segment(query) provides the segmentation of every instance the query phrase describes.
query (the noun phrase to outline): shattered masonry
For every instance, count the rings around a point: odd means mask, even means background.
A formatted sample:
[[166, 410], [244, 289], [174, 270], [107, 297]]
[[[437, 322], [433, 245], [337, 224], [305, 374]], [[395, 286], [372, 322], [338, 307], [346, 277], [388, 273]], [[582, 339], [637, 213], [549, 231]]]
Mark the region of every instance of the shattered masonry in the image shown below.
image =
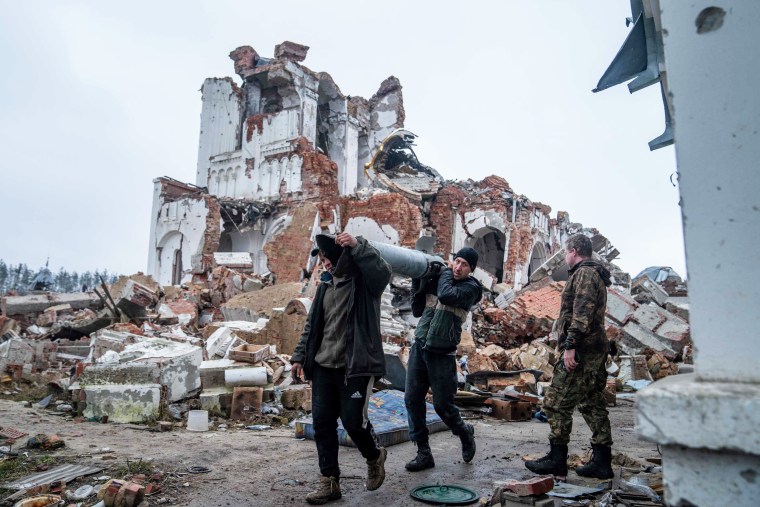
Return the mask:
[[[610, 267], [614, 281], [608, 292], [606, 332], [625, 355], [615, 360], [619, 374], [608, 386], [609, 401], [615, 403], [615, 385], [678, 374], [691, 355], [687, 284], [668, 267], [649, 267], [633, 280], [611, 262], [619, 253], [600, 232], [572, 222], [565, 211], [550, 219], [551, 208], [516, 194], [503, 178], [492, 175], [480, 181], [446, 182], [436, 170], [420, 162], [412, 149], [414, 134], [403, 129], [404, 113], [399, 81], [388, 77], [370, 100], [343, 96], [328, 74], [315, 74], [299, 64], [309, 48], [287, 42], [276, 47], [274, 59], [264, 59], [248, 46], [230, 53], [244, 82], [241, 88], [229, 77], [204, 82], [197, 184], [193, 185], [164, 177], [155, 180], [149, 273], [123, 277], [101, 293], [54, 294], [38, 291], [22, 296], [11, 294], [0, 298], [0, 380], [4, 383], [47, 377], [69, 393], [71, 403], [58, 402], [86, 419], [119, 422], [149, 422], [167, 414], [178, 421], [189, 408], [184, 401], [195, 399], [203, 410], [238, 421], [246, 418], [243, 407], [261, 408], [276, 400], [274, 386], [282, 392], [282, 406], [288, 410], [310, 411], [311, 397], [307, 385], [291, 384], [289, 357], [301, 336], [319, 276], [301, 279], [314, 262], [309, 256], [315, 234], [343, 230], [374, 240], [446, 256], [466, 245], [478, 250], [481, 258], [474, 274], [488, 288], [464, 329], [457, 364], [468, 383], [496, 395], [479, 400], [490, 406], [487, 412], [505, 421], [530, 418], [557, 361], [555, 324], [567, 270], [561, 245], [567, 236], [579, 232], [589, 235], [595, 255]], [[380, 301], [388, 386], [404, 386], [409, 340], [416, 322], [410, 315], [411, 280], [400, 276], [393, 279]]]
[[[229, 53], [242, 84], [229, 77], [206, 79], [201, 89], [203, 101], [195, 185], [185, 184], [165, 177], [154, 180], [154, 201], [150, 236], [148, 273], [162, 285], [205, 280], [216, 266], [214, 252], [237, 252], [252, 256], [252, 273], [272, 274], [277, 283], [299, 281], [314, 236], [319, 232], [344, 230], [373, 240], [427, 251], [447, 257], [464, 245], [477, 249], [482, 259], [475, 275], [489, 289], [500, 283], [518, 291], [540, 267], [557, 252], [567, 235], [582, 231], [595, 239], [595, 250], [610, 262], [618, 253], [602, 235], [571, 222], [566, 212], [551, 218], [551, 208], [515, 193], [504, 178], [492, 175], [480, 181], [447, 181], [434, 169], [421, 163], [412, 149], [415, 135], [403, 129], [405, 118], [401, 82], [389, 76], [370, 99], [344, 95], [328, 73], [312, 71], [303, 65], [309, 47], [285, 41], [275, 47], [274, 58], [264, 57], [247, 45]], [[627, 285], [623, 276], [617, 283]], [[558, 271], [553, 278], [563, 279]]]

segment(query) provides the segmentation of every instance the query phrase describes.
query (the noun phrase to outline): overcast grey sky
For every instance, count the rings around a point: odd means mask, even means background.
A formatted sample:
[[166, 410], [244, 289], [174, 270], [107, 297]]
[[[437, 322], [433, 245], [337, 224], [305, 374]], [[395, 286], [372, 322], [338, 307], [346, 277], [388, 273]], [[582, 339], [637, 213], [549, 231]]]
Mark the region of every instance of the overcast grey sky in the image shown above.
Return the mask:
[[664, 131], [660, 91], [656, 85], [632, 95], [622, 85], [594, 95], [591, 91], [628, 33], [624, 19], [631, 14], [628, 0], [553, 0], [473, 2], [431, 1], [297, 1], [49, 2], [0, 0], [0, 59], [4, 72], [0, 84], [0, 167], [2, 178], [0, 258], [10, 263], [26, 262], [36, 270], [50, 256], [51, 267], [82, 271], [98, 268], [127, 274], [146, 269], [153, 178], [164, 175], [194, 184], [201, 103], [199, 89], [205, 77], [235, 76], [228, 53], [239, 45], [251, 45], [263, 56], [272, 57], [274, 45], [288, 39], [311, 47], [304, 66], [331, 74], [345, 95], [371, 96], [384, 78], [395, 74], [403, 85], [406, 127], [420, 137], [416, 151], [422, 162], [436, 168], [446, 179], [480, 179], [493, 173], [505, 178], [516, 192], [551, 206], [553, 217], [558, 210], [568, 211], [572, 220], [600, 230], [622, 251], [618, 264], [633, 275], [649, 265], [668, 265], [685, 274], [681, 221], [673, 147], [650, 152], [646, 143]]

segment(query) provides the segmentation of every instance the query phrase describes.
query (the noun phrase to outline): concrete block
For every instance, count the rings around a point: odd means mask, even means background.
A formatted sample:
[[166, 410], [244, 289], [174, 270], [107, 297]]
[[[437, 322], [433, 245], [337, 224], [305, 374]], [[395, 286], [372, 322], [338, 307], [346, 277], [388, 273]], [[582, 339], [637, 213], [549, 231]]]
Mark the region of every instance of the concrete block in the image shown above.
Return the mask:
[[4, 372], [7, 364], [16, 364], [23, 365], [32, 363], [34, 359], [34, 348], [21, 338], [15, 337], [0, 344], [0, 374]]
[[312, 392], [310, 387], [306, 384], [297, 384], [288, 386], [282, 389], [282, 393], [281, 402], [284, 407], [293, 410], [311, 410], [311, 400]]
[[689, 320], [689, 309], [690, 311], [689, 299], [686, 297], [671, 297], [666, 300], [665, 306], [666, 310], [678, 316], [688, 323]]
[[646, 356], [642, 355], [638, 355], [634, 356], [620, 356], [621, 363], [620, 370], [617, 377], [624, 383], [630, 380], [653, 380], [648, 369], [647, 360]]
[[615, 290], [610, 289], [608, 292], [606, 315], [615, 322], [620, 325], [626, 324], [633, 314], [639, 305], [630, 296], [621, 293]]
[[659, 326], [663, 324], [667, 319], [666, 313], [663, 309], [651, 304], [639, 306], [634, 312], [631, 318], [649, 331], [655, 332]]
[[86, 397], [87, 405], [83, 413], [84, 418], [100, 418], [107, 415], [109, 422], [124, 423], [136, 423], [157, 420], [160, 414], [161, 386], [157, 384], [144, 384], [142, 385], [91, 385], [83, 388]]
[[201, 388], [199, 368], [202, 362], [202, 351], [200, 347], [158, 338], [148, 338], [143, 341], [127, 346], [120, 355], [122, 361], [126, 358], [132, 358], [130, 363], [153, 364], [158, 366], [160, 373], [160, 381], [167, 389], [168, 401], [172, 402], [181, 400], [190, 396]]
[[91, 336], [90, 342], [91, 358], [93, 361], [101, 357], [108, 351], [113, 351], [119, 353], [123, 351], [126, 346], [145, 340], [145, 336], [135, 334], [127, 332], [117, 331], [110, 329], [101, 329]]
[[233, 269], [242, 271], [251, 270], [253, 269], [253, 261], [250, 253], [246, 252], [216, 252], [213, 254], [215, 263], [219, 266], [224, 266]]
[[233, 392], [230, 419], [246, 421], [253, 416], [261, 413], [261, 409], [263, 394], [263, 389], [260, 387], [235, 387]]
[[140, 317], [146, 315], [146, 309], [153, 306], [158, 303], [158, 295], [151, 289], [135, 281], [130, 279], [125, 284], [120, 294], [116, 295], [116, 304], [118, 308], [131, 317]]
[[642, 438], [665, 445], [682, 446], [694, 449], [707, 449], [722, 453], [743, 453], [760, 456], [760, 385], [750, 383], [715, 382], [698, 379], [695, 374], [681, 374], [663, 378], [637, 393], [637, 412], [635, 422], [636, 433]]
[[208, 359], [223, 358], [228, 357], [231, 350], [236, 347], [246, 344], [236, 333], [232, 328], [226, 327], [221, 327], [214, 332], [206, 341], [206, 351]]
[[[515, 291], [510, 288], [506, 288], [508, 289], [502, 291], [495, 299], [494, 301], [498, 308], [503, 309], [507, 308], [516, 297]], [[497, 284], [494, 288], [507, 285], [505, 284]]]
[[107, 385], [111, 384], [118, 385], [160, 384], [160, 374], [158, 366], [154, 364], [126, 363], [124, 364], [99, 364], [91, 365], [84, 369], [78, 379], [80, 386], [86, 387], [92, 385]]
[[630, 321], [624, 326], [622, 335], [618, 342], [622, 350], [626, 353], [632, 355], [639, 355], [645, 348], [649, 348], [664, 355], [667, 359], [674, 359], [678, 353], [673, 349], [654, 333], [637, 323]]
[[554, 480], [552, 476], [538, 476], [522, 481], [511, 480], [504, 483], [504, 489], [520, 497], [529, 496], [535, 496], [545, 494], [552, 490], [554, 486]]
[[73, 309], [79, 310], [85, 308], [97, 310], [103, 307], [102, 302], [96, 294], [88, 292], [84, 293], [53, 293], [37, 294], [22, 296], [6, 296], [0, 299], [0, 307], [2, 310], [2, 314], [7, 316], [18, 315], [35, 314], [43, 311], [50, 307], [64, 304], [68, 304]]
[[200, 395], [201, 410], [208, 410], [210, 414], [221, 416], [228, 418], [230, 417], [233, 395], [233, 388], [223, 387], [217, 387], [208, 389], [204, 388]]
[[760, 497], [760, 482], [756, 479], [760, 473], [760, 456], [746, 453], [708, 450], [666, 445], [662, 447], [662, 456], [667, 468], [667, 472], [664, 478], [665, 484], [665, 499], [668, 505], [689, 505], [710, 506], [714, 505], [747, 506], [756, 506]]
[[525, 421], [530, 420], [532, 416], [531, 403], [527, 402], [523, 402], [509, 401], [495, 398], [491, 398], [486, 402], [491, 405], [492, 409], [491, 415], [496, 418], [508, 421]]
[[663, 306], [669, 297], [668, 293], [658, 284], [646, 275], [641, 275], [633, 280], [631, 286], [631, 294], [633, 295], [642, 294], [649, 298], [660, 306]]

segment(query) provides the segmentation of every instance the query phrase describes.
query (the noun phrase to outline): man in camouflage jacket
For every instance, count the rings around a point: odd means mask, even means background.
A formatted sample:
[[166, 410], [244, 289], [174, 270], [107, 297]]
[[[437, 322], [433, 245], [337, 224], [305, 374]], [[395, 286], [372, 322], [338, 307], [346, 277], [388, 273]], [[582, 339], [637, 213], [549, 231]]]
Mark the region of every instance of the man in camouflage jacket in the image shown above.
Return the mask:
[[559, 349], [562, 355], [555, 366], [552, 381], [543, 401], [543, 409], [550, 425], [550, 453], [539, 459], [526, 462], [526, 467], [537, 474], [551, 474], [561, 478], [567, 475], [567, 459], [573, 412], [577, 406], [592, 432], [593, 456], [591, 462], [575, 470], [579, 475], [604, 479], [613, 477], [611, 465], [611, 450], [612, 440], [609, 417], [603, 392], [605, 387], [607, 374], [605, 368], [609, 345], [604, 326], [607, 295], [607, 288], [611, 283], [609, 271], [600, 263], [592, 259], [592, 246], [589, 238], [581, 234], [576, 234], [568, 239], [565, 249], [565, 257], [569, 268], [569, 278], [562, 293], [560, 315], [556, 325], [559, 335]]

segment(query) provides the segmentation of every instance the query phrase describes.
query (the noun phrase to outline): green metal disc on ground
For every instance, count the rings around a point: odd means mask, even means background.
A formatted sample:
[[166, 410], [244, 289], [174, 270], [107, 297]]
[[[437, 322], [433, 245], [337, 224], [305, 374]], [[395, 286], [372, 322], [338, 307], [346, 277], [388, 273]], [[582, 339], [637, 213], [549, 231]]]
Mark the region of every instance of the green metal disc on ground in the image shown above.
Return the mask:
[[462, 486], [454, 485], [425, 485], [414, 488], [410, 493], [413, 498], [427, 503], [441, 505], [466, 505], [474, 502], [479, 499], [479, 495], [473, 491]]

